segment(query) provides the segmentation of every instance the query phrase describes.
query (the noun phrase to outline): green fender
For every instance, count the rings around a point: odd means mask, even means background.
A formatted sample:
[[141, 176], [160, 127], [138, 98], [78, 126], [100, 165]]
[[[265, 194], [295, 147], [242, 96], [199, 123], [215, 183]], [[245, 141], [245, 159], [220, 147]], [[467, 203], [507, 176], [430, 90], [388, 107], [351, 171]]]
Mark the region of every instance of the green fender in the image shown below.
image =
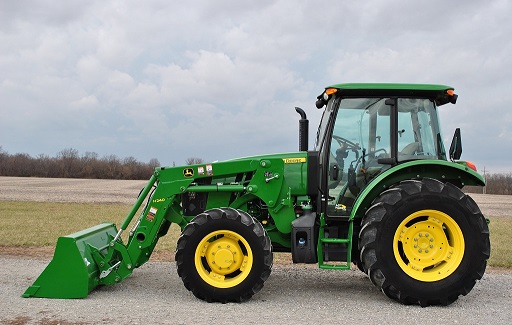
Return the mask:
[[441, 160], [417, 160], [408, 162], [392, 167], [376, 177], [370, 182], [358, 196], [356, 200], [351, 214], [350, 219], [362, 218], [374, 199], [383, 191], [395, 184], [401, 181], [411, 179], [433, 178], [445, 182], [449, 182], [461, 188], [466, 185], [485, 186], [485, 179], [475, 171], [467, 166], [465, 162], [452, 162]]

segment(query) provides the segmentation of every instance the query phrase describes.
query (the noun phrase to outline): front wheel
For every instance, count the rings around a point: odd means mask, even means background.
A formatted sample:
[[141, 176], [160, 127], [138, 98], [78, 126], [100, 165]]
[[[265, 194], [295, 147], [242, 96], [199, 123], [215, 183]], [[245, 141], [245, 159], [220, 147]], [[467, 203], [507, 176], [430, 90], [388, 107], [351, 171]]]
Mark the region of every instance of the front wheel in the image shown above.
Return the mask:
[[210, 302], [216, 301], [225, 303], [229, 301], [240, 302], [247, 300], [262, 288], [264, 282], [270, 275], [273, 260], [271, 242], [263, 227], [246, 212], [229, 208], [208, 210], [198, 215], [185, 227], [177, 243], [176, 260], [178, 274], [182, 279], [186, 288], [191, 291], [198, 298]]
[[362, 263], [372, 282], [389, 297], [405, 304], [436, 305], [449, 305], [461, 295], [466, 295], [483, 275], [486, 267], [486, 262], [490, 254], [490, 247], [488, 226], [476, 203], [455, 186], [432, 179], [424, 179], [420, 181], [411, 180], [403, 182], [381, 194], [367, 211], [364, 218], [359, 240]]

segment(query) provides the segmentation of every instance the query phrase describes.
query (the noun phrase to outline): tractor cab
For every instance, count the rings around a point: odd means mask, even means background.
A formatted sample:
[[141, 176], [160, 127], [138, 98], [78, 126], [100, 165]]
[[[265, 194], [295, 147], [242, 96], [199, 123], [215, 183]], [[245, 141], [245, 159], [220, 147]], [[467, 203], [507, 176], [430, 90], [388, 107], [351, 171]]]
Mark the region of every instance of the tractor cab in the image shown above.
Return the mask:
[[317, 134], [315, 151], [320, 152], [320, 165], [322, 166], [321, 185], [325, 197], [320, 200], [328, 205], [323, 208], [329, 216], [349, 215], [358, 195], [375, 177], [393, 166], [412, 160], [446, 160], [446, 155], [442, 140], [437, 111], [437, 107], [449, 102], [455, 103], [456, 98], [451, 87], [434, 85], [366, 84], [340, 84], [328, 88], [318, 97], [317, 108], [325, 108]]

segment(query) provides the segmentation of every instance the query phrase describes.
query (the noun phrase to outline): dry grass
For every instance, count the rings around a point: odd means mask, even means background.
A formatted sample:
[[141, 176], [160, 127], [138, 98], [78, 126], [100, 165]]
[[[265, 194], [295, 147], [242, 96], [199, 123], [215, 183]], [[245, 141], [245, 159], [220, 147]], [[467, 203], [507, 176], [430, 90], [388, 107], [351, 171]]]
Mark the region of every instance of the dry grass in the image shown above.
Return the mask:
[[[104, 222], [114, 222], [119, 227], [132, 207], [124, 204], [67, 203], [41, 202], [0, 201], [0, 235], [1, 240], [0, 247], [53, 247], [56, 243], [58, 237], [76, 232]], [[155, 249], [173, 251], [179, 234], [179, 228], [173, 225], [167, 235], [161, 239]], [[127, 231], [122, 236], [126, 242]]]
[[[13, 251], [19, 252], [24, 248], [35, 249], [39, 252], [52, 252], [58, 237], [76, 232], [104, 222], [113, 222], [120, 226], [132, 206], [123, 204], [71, 203], [38, 202], [0, 201], [0, 245], [0, 250], [6, 251], [10, 248], [19, 247]], [[508, 243], [508, 236], [512, 231], [512, 218], [495, 217], [489, 216], [491, 220], [490, 228], [491, 236], [491, 257], [489, 261], [489, 266], [512, 268], [512, 249]], [[168, 234], [160, 239], [155, 249], [153, 260], [172, 260], [180, 230], [177, 226], [172, 225]], [[292, 259], [288, 254], [276, 254], [276, 263], [287, 263]]]
[[491, 222], [489, 226], [491, 243], [491, 256], [489, 262], [489, 266], [512, 268], [512, 248], [508, 242], [508, 238], [512, 231], [512, 219], [508, 218], [491, 218]]
[[1, 246], [50, 246], [55, 245], [58, 236], [65, 235], [87, 228], [106, 221], [120, 223], [124, 216], [128, 213], [130, 206], [126, 205], [79, 203], [26, 202], [6, 201], [0, 201], [0, 238], [2, 238]]

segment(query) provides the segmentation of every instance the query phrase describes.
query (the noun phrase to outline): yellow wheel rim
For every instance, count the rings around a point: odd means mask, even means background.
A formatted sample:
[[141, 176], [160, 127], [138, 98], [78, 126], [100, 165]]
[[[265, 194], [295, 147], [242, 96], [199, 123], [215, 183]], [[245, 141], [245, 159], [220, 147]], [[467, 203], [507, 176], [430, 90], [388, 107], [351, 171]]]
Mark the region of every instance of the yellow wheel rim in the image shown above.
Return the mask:
[[404, 219], [397, 229], [394, 237], [393, 248], [395, 258], [402, 270], [411, 277], [417, 280], [427, 282], [432, 282], [444, 279], [454, 272], [458, 267], [463, 259], [465, 246], [463, 233], [457, 223], [448, 215], [442, 212], [435, 210], [421, 210], [410, 215]]
[[219, 288], [230, 288], [239, 284], [246, 279], [252, 268], [253, 264], [253, 256], [252, 251], [247, 241], [241, 236], [233, 231], [223, 230], [219, 230], [211, 233], [203, 238], [197, 247], [195, 254], [195, 266], [200, 276], [204, 281], [212, 286]]

